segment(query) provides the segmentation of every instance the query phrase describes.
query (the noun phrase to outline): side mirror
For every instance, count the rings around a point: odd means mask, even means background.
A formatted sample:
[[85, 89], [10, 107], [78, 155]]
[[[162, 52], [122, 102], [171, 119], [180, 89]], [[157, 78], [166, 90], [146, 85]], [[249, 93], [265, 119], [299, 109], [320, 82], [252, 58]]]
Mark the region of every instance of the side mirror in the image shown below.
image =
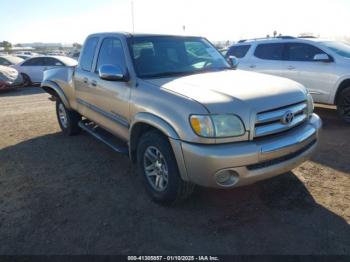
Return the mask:
[[98, 70], [99, 76], [101, 79], [111, 81], [121, 81], [125, 80], [125, 75], [120, 67], [116, 65], [102, 65]]
[[330, 56], [326, 54], [316, 54], [313, 59], [313, 61], [318, 62], [332, 62], [332, 60]]
[[239, 63], [239, 59], [237, 57], [233, 56], [229, 56], [227, 60], [229, 64], [230, 64], [233, 69], [236, 69], [237, 68]]

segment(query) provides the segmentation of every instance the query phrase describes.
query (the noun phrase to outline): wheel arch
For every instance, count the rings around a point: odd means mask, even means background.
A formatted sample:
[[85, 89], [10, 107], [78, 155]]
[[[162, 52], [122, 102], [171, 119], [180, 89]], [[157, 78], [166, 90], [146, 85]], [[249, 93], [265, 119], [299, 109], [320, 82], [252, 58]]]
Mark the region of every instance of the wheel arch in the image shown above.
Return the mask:
[[129, 152], [131, 160], [134, 161], [136, 160], [135, 152], [137, 147], [138, 141], [141, 135], [145, 132], [152, 130], [157, 130], [164, 135], [169, 138], [177, 140], [179, 139], [179, 136], [175, 130], [168, 122], [161, 118], [153, 114], [149, 113], [137, 113], [134, 118], [129, 132]]
[[350, 78], [346, 78], [348, 79], [343, 80], [339, 85], [337, 89], [336, 94], [334, 99], [334, 103], [336, 106], [339, 97], [341, 93], [345, 88], [350, 87]]
[[60, 99], [64, 104], [67, 109], [71, 109], [70, 103], [69, 102], [62, 89], [56, 83], [49, 81], [44, 81], [43, 83], [42, 81], [41, 87], [44, 91], [55, 97]]
[[139, 139], [143, 133], [152, 130], [156, 130], [168, 138], [171, 147], [175, 156], [178, 168], [181, 176], [184, 181], [189, 181], [189, 179], [183, 155], [180, 138], [178, 134], [172, 126], [168, 122], [161, 118], [157, 116], [150, 113], [138, 113], [134, 118], [133, 124], [131, 125], [129, 135], [129, 156], [132, 162], [135, 163], [137, 159], [137, 147]]

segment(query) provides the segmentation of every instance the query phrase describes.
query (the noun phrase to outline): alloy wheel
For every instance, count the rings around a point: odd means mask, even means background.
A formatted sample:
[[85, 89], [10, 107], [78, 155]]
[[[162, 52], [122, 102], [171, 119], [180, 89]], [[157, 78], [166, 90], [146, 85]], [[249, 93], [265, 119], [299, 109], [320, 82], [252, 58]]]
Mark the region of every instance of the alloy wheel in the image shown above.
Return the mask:
[[346, 121], [350, 121], [350, 95], [346, 95], [341, 98], [341, 101], [339, 107], [340, 107], [340, 111], [343, 117]]
[[159, 192], [162, 192], [166, 190], [168, 183], [168, 166], [165, 159], [163, 155], [159, 149], [153, 146], [149, 146], [144, 153], [144, 157], [143, 161], [144, 165], [144, 172], [148, 181], [152, 188]]
[[58, 113], [60, 121], [60, 122], [64, 128], [67, 128], [68, 127], [68, 123], [67, 114], [66, 110], [63, 104], [61, 102], [58, 107]]

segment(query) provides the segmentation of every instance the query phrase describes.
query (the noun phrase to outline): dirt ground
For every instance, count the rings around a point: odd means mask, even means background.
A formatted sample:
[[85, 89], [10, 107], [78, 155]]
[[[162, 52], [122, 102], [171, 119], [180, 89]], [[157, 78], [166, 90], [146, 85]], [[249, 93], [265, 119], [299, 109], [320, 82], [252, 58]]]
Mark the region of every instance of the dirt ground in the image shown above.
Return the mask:
[[324, 126], [318, 150], [313, 158], [292, 172], [249, 186], [227, 191], [222, 191], [199, 188], [188, 201], [171, 208], [162, 207], [150, 201], [126, 156], [119, 155], [87, 134], [65, 138], [60, 132], [54, 110], [54, 105], [38, 87], [0, 93], [0, 254], [204, 254], [350, 254], [350, 127], [339, 121], [333, 108], [316, 108], [316, 112], [323, 118]]

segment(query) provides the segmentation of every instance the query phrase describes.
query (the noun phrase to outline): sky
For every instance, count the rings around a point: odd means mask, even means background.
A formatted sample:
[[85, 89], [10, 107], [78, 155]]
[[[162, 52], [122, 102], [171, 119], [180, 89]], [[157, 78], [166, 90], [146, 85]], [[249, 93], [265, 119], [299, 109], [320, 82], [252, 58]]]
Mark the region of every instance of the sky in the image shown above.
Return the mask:
[[350, 10], [350, 0], [72, 0], [0, 0], [0, 41], [6, 40], [15, 43], [39, 42], [82, 43], [87, 35], [97, 32], [122, 31], [132, 32], [132, 1], [134, 8], [134, 32], [147, 33], [199, 35], [204, 36], [213, 41], [224, 40], [236, 40], [248, 38], [263, 37], [276, 31], [285, 35], [297, 35], [305, 32], [330, 38], [350, 36], [349, 18]]

